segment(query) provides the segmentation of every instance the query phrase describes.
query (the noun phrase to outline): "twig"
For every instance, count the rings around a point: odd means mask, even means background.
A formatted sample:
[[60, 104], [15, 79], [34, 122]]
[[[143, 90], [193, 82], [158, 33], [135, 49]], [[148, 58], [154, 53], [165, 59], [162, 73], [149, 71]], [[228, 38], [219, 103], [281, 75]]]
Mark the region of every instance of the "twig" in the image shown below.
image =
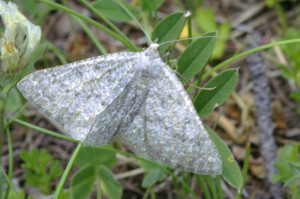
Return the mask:
[[[270, 94], [270, 89], [268, 81], [265, 74], [265, 67], [262, 57], [258, 51], [249, 55], [246, 59], [249, 65], [249, 71], [252, 77], [255, 102], [255, 105], [257, 113], [257, 121], [260, 133], [259, 132], [260, 144], [260, 149], [263, 160], [264, 166], [266, 170], [267, 179], [270, 185], [270, 191], [274, 199], [283, 199], [283, 193], [280, 183], [272, 184], [270, 178], [271, 174], [277, 173], [277, 170], [274, 164], [276, 160], [276, 146], [273, 135], [273, 128], [271, 118], [271, 104], [269, 96]], [[249, 45], [247, 46], [250, 48], [254, 48], [258, 46], [261, 37], [257, 32], [256, 39], [248, 38]]]

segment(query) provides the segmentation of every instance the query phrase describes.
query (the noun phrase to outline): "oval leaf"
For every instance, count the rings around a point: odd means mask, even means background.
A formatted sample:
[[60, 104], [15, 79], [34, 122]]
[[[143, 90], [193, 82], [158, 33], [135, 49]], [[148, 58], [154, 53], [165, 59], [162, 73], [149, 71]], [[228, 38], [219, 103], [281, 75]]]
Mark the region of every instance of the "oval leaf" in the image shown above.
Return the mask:
[[[203, 70], [212, 54], [214, 49], [217, 42], [217, 37], [208, 37], [206, 38], [200, 38], [188, 46], [178, 59], [178, 72], [182, 74], [187, 80], [191, 79], [192, 77], [202, 70]], [[211, 32], [204, 34], [203, 37], [208, 36], [217, 36], [216, 32]]]
[[109, 169], [104, 166], [100, 165], [98, 168], [97, 173], [101, 181], [101, 188], [104, 194], [111, 199], [120, 199], [122, 195], [122, 190], [121, 186], [117, 180], [115, 179], [113, 174]]
[[[111, 0], [98, 0], [93, 3], [93, 6], [98, 10], [105, 16], [110, 19], [113, 20], [121, 22], [124, 22], [133, 20], [131, 16], [121, 7], [115, 1]], [[128, 3], [123, 1], [119, 1], [122, 5], [126, 7], [133, 16], [137, 19], [139, 19], [140, 18], [140, 14], [139, 10]]]
[[155, 10], [156, 10], [161, 6], [164, 1], [165, 0], [150, 0], [152, 1], [146, 0], [141, 0], [141, 6], [143, 11], [148, 11], [150, 6], [150, 10], [154, 11]]
[[[175, 13], [168, 16], [164, 19], [158, 23], [153, 32], [152, 37], [152, 41], [155, 41], [153, 40], [158, 39], [158, 43], [162, 43], [162, 42], [174, 40], [178, 38], [181, 32], [185, 22], [184, 13], [178, 12], [179, 13]], [[161, 52], [163, 52], [172, 44], [170, 43], [163, 45], [160, 48]]]
[[88, 147], [83, 147], [79, 153], [76, 159], [76, 164], [78, 167], [82, 167], [87, 164], [91, 164], [96, 166], [100, 165], [104, 165], [108, 167], [112, 166], [116, 161], [116, 155], [114, 152], [99, 148], [90, 146], [86, 146]]
[[[161, 169], [150, 164], [145, 161], [141, 160], [139, 160], [139, 163], [141, 167], [145, 170], [145, 176], [142, 183], [142, 187], [145, 188], [151, 187], [153, 185], [157, 182], [161, 181], [163, 179], [164, 175], [164, 171]], [[162, 167], [164, 166], [162, 165], [161, 165]]]
[[215, 88], [211, 90], [201, 90], [194, 100], [194, 105], [200, 117], [201, 118], [205, 117], [213, 111], [216, 104], [221, 105], [228, 97], [235, 87], [237, 83], [238, 77], [238, 70], [236, 69], [229, 69], [222, 72], [212, 79], [206, 83], [204, 87], [207, 88]]
[[242, 187], [243, 181], [242, 175], [240, 169], [231, 152], [229, 149], [219, 136], [206, 126], [205, 126], [208, 133], [210, 137], [216, 146], [222, 160], [222, 175], [226, 181], [234, 187], [239, 191]]
[[8, 112], [14, 112], [18, 110], [19, 110], [22, 105], [19, 92], [14, 88], [13, 89], [12, 88], [8, 94], [5, 106], [5, 111]]
[[84, 199], [88, 197], [92, 192], [93, 191], [94, 183], [96, 177], [95, 172], [95, 168], [94, 166], [90, 164], [77, 171], [72, 178], [71, 183], [71, 192], [72, 198], [77, 199]]

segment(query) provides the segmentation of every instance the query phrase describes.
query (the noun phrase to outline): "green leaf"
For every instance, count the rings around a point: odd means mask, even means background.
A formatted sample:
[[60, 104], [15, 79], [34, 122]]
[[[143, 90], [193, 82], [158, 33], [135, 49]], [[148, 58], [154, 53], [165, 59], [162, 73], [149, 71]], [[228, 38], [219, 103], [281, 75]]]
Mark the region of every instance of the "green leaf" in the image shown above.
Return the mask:
[[100, 165], [104, 165], [108, 167], [111, 167], [116, 161], [116, 154], [113, 152], [103, 149], [96, 147], [89, 146], [87, 147], [83, 147], [78, 155], [76, 159], [76, 164], [78, 167], [82, 167], [87, 164], [92, 164], [96, 166]]
[[161, 6], [164, 1], [165, 0], [150, 0], [152, 1], [146, 0], [141, 0], [141, 6], [143, 11], [147, 11], [149, 6], [151, 9], [152, 10], [156, 10]]
[[300, 92], [298, 91], [292, 91], [290, 94], [291, 98], [297, 102], [300, 103]]
[[63, 189], [58, 198], [59, 199], [71, 199], [71, 195], [70, 190], [64, 191]]
[[[29, 61], [29, 64], [33, 64], [32, 65], [38, 61], [38, 60], [44, 52], [48, 44], [46, 43], [48, 42], [42, 42], [44, 43], [40, 43], [38, 47], [35, 51], [35, 52], [32, 56]], [[31, 69], [30, 72], [32, 71]]]
[[19, 2], [24, 10], [29, 13], [33, 15], [34, 15], [39, 11], [38, 8], [37, 4], [35, 0], [19, 0]]
[[26, 168], [28, 170], [24, 173], [25, 183], [26, 185], [38, 188], [42, 193], [47, 194], [45, 195], [50, 194], [51, 190], [51, 181], [61, 175], [62, 171], [62, 169], [58, 167], [59, 163], [57, 160], [51, 160], [54, 158], [44, 150], [39, 151], [37, 148], [32, 148], [31, 152], [23, 151], [20, 152], [20, 156], [21, 158], [24, 162], [21, 166], [22, 168]]
[[216, 32], [210, 32], [203, 35], [204, 38], [200, 38], [188, 46], [178, 59], [178, 72], [180, 73], [188, 80], [190, 79], [204, 68], [213, 52], [217, 39], [216, 37], [209, 37], [205, 38], [205, 36], [216, 36]]
[[[13, 79], [10, 79], [8, 82], [4, 83], [4, 89], [3, 87], [2, 92], [3, 96], [6, 96], [9, 91], [20, 81], [22, 77], [21, 76], [17, 76]], [[4, 77], [1, 73], [0, 75], [0, 81], [4, 81], [3, 80], [5, 81], [5, 75]]]
[[228, 148], [227, 146], [217, 134], [213, 132], [210, 128], [206, 127], [207, 132], [217, 148], [219, 153], [222, 160], [222, 175], [227, 182], [234, 187], [239, 191], [242, 187], [243, 181], [242, 175], [240, 169], [231, 152]]
[[280, 181], [281, 180], [281, 176], [277, 174], [272, 174], [271, 176], [271, 180], [274, 184]]
[[222, 57], [226, 48], [227, 48], [227, 38], [223, 36], [227, 36], [229, 35], [231, 30], [231, 26], [229, 21], [226, 22], [220, 25], [218, 31], [218, 35], [222, 36], [223, 37], [219, 37], [214, 51], [212, 57], [212, 59], [217, 59]]
[[95, 178], [96, 180], [95, 166], [90, 164], [91, 165], [87, 165], [76, 172], [72, 178], [71, 183], [71, 194], [73, 199], [85, 199], [92, 193], [94, 185]]
[[215, 16], [212, 8], [208, 9], [198, 8], [196, 12], [195, 20], [198, 25], [201, 29], [202, 31], [207, 32], [213, 31], [217, 30], [217, 24], [215, 18]]
[[[5, 190], [4, 185], [5, 183], [6, 185], [6, 180], [4, 175], [0, 170], [0, 190]], [[4, 191], [0, 191], [0, 199], [3, 199], [4, 197]]]
[[280, 175], [280, 180], [281, 182], [285, 182], [292, 178], [294, 174], [292, 168], [290, 167], [290, 163], [299, 161], [299, 156], [298, 154], [299, 148], [298, 144], [293, 144], [295, 145], [285, 145], [280, 151], [278, 155], [277, 160], [275, 163], [276, 168], [277, 166], [278, 172], [279, 177]]
[[295, 191], [295, 198], [300, 198], [300, 189], [299, 189]]
[[[8, 198], [11, 199], [26, 199], [26, 195], [24, 190], [22, 189], [18, 189], [15, 191], [10, 191], [9, 194]], [[27, 199], [31, 198], [31, 196], [27, 196]]]
[[[162, 43], [162, 42], [174, 40], [178, 38], [181, 32], [184, 25], [185, 18], [184, 17], [184, 13], [180, 12], [175, 13], [171, 14], [164, 19], [158, 23], [154, 30], [152, 34], [152, 41], [155, 41], [153, 40], [158, 39], [158, 43]], [[160, 51], [163, 52], [172, 44], [170, 43], [160, 46]]]
[[299, 175], [294, 175], [290, 178], [284, 183], [284, 187], [290, 187], [291, 188], [296, 185], [297, 181], [300, 179], [300, 175], [298, 174]]
[[[111, 0], [98, 0], [93, 3], [93, 6], [97, 9], [106, 17], [112, 20], [118, 21], [121, 22], [125, 22], [133, 20], [131, 16], [121, 7], [115, 1]], [[139, 10], [128, 3], [123, 1], [119, 1], [122, 5], [126, 7], [131, 14], [138, 20], [141, 17], [140, 14]]]
[[7, 100], [5, 106], [5, 111], [8, 112], [14, 112], [18, 110], [19, 110], [19, 109], [22, 105], [22, 104], [19, 93], [14, 87], [8, 94]]
[[293, 78], [294, 76], [294, 72], [287, 66], [282, 64], [278, 64], [278, 67], [282, 70], [284, 74], [283, 75], [287, 78]]
[[111, 199], [120, 199], [122, 195], [122, 190], [121, 186], [117, 180], [114, 177], [113, 173], [107, 168], [105, 166], [99, 165], [98, 168], [97, 173], [99, 177], [101, 180], [101, 187], [104, 194]]
[[211, 90], [201, 90], [194, 100], [194, 105], [200, 117], [201, 118], [205, 117], [213, 111], [216, 104], [221, 105], [228, 97], [235, 87], [237, 83], [238, 77], [238, 70], [236, 69], [229, 69], [222, 72], [212, 79], [206, 83], [204, 87], [207, 88], [215, 88]]
[[157, 182], [161, 181], [162, 180], [164, 176], [164, 172], [163, 170], [148, 163], [142, 160], [139, 160], [139, 163], [142, 168], [146, 171], [146, 174], [144, 178], [142, 183], [142, 187], [147, 188], [147, 187], [151, 187], [153, 185]]
[[60, 176], [63, 172], [63, 171], [59, 166], [59, 160], [54, 160], [50, 166], [49, 167], [49, 177], [50, 179], [54, 179]]

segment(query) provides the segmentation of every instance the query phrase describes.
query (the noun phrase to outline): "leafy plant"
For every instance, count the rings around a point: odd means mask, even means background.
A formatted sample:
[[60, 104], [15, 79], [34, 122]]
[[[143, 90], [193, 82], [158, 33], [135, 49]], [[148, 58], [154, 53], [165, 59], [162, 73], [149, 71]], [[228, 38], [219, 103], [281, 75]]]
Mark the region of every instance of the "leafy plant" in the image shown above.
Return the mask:
[[[66, 198], [70, 196], [77, 198], [86, 198], [91, 194], [96, 186], [98, 198], [102, 193], [108, 197], [113, 198], [121, 198], [122, 194], [122, 190], [120, 185], [108, 168], [116, 162], [115, 154], [103, 149], [88, 147], [82, 149], [76, 160], [76, 165], [80, 168], [72, 178], [70, 192], [62, 193], [58, 198]], [[132, 51], [140, 50], [112, 23], [108, 19], [119, 21], [129, 21], [128, 13], [119, 7], [115, 3], [110, 7], [105, 7], [104, 2], [109, 2], [105, 0], [98, 1], [94, 4], [90, 4], [84, 0], [80, 1], [94, 12], [98, 16], [102, 19], [106, 26], [93, 19], [84, 16], [72, 10], [67, 7], [48, 0], [40, 0], [40, 2], [46, 3], [53, 9], [59, 9], [64, 11], [71, 15], [76, 19], [80, 19], [79, 23], [92, 39], [93, 34], [85, 24], [87, 22], [103, 30], [116, 39], [120, 41]], [[213, 37], [209, 37], [196, 40], [183, 52], [178, 61], [178, 71], [188, 80], [198, 78], [194, 83], [197, 87], [207, 75], [208, 76], [213, 69], [209, 72], [206, 72], [205, 68], [209, 60], [213, 56], [215, 46], [225, 45], [217, 43], [217, 38]], [[178, 38], [186, 19], [183, 13], [181, 12], [171, 14], [159, 22], [158, 21], [156, 9], [162, 4], [162, 0], [149, 1], [141, 0], [142, 13], [135, 7], [130, 4], [122, 3], [128, 10], [135, 10], [138, 19], [141, 19], [146, 30], [148, 24], [147, 11], [153, 27], [152, 40], [158, 38], [160, 43]], [[236, 86], [238, 75], [238, 69], [229, 69], [222, 72], [217, 75], [204, 86], [210, 88], [216, 88], [209, 91], [202, 91], [197, 94], [194, 103], [199, 114], [203, 117], [212, 112], [215, 104], [221, 105]], [[191, 174], [184, 174], [178, 178], [174, 173], [165, 168], [140, 161], [141, 165], [146, 171], [142, 186], [149, 188], [159, 181], [163, 179], [165, 171], [171, 175], [175, 184], [176, 191], [184, 195], [192, 195], [195, 199], [197, 196], [190, 187]], [[235, 162], [231, 153], [222, 140], [213, 132], [213, 131], [208, 130], [211, 138], [217, 146], [221, 156], [223, 164], [223, 178], [238, 190], [241, 186], [241, 175], [237, 163]], [[27, 167], [30, 168], [30, 175], [27, 174], [26, 182], [28, 181], [36, 186], [36, 181], [43, 179], [44, 177], [37, 179], [36, 175], [48, 176], [47, 183], [49, 184], [49, 174], [40, 168], [35, 168], [36, 165], [28, 164]], [[75, 151], [69, 164], [61, 181], [62, 186], [58, 187], [55, 193], [57, 197], [63, 190], [62, 188], [74, 160], [77, 155], [77, 151]], [[220, 25], [215, 23], [213, 14], [211, 20], [214, 26], [208, 27], [209, 31], [218, 29], [220, 35], [227, 35], [229, 24], [224, 25], [224, 31]], [[216, 189], [214, 186], [214, 179], [208, 175], [205, 179], [207, 184], [203, 183], [203, 190], [208, 186], [214, 197], [216, 196]], [[49, 158], [36, 158], [39, 154], [33, 155], [33, 151], [27, 158], [29, 162], [36, 161], [48, 162]], [[161, 52], [166, 52], [171, 43], [160, 47]], [[99, 50], [101, 45], [99, 41], [93, 39]], [[215, 36], [217, 32], [211, 32], [206, 35]], [[220, 185], [220, 175], [217, 178], [217, 186]], [[46, 129], [38, 129], [50, 134]], [[42, 186], [43, 190], [48, 190], [47, 186]], [[219, 197], [221, 194], [222, 190], [218, 189]], [[196, 175], [200, 185], [201, 179]], [[30, 128], [38, 128], [31, 124]], [[28, 125], [28, 123], [23, 122], [22, 125]], [[60, 58], [64, 63], [66, 59]], [[180, 183], [183, 188], [181, 193]], [[155, 21], [152, 17], [156, 17]], [[52, 176], [52, 180], [56, 176]], [[206, 197], [210, 197], [209, 193]], [[200, 25], [205, 29], [205, 26]]]
[[291, 2], [296, 2], [296, 0], [265, 0], [266, 4], [271, 7], [271, 6], [275, 6], [276, 4], [290, 1]]
[[[118, 5], [115, 1], [109, 0], [98, 0], [94, 2], [93, 1], [93, 6], [98, 10], [106, 17], [112, 20], [123, 22], [130, 21], [132, 20], [132, 17], [126, 12], [124, 12], [124, 9]], [[122, 1], [120, 1], [121, 4], [126, 7], [135, 18], [138, 19], [141, 17], [141, 14], [137, 8], [133, 6], [129, 3]]]
[[157, 182], [158, 182], [162, 181], [164, 176], [164, 172], [163, 170], [148, 163], [142, 160], [139, 160], [139, 164], [145, 171], [145, 176], [142, 182], [142, 187], [147, 188], [151, 187], [152, 186]]
[[[292, 44], [288, 46], [282, 46], [282, 49], [284, 53], [287, 57], [290, 63], [290, 65], [288, 65], [278, 64], [278, 66], [283, 72], [284, 77], [291, 80], [295, 82], [295, 83], [298, 88], [297, 90], [293, 90], [290, 95], [292, 99], [294, 99], [299, 105], [300, 106], [300, 56], [299, 58], [300, 50], [300, 46], [296, 44]], [[287, 40], [290, 39], [299, 38], [300, 36], [300, 32], [298, 29], [294, 28], [289, 28], [286, 33], [283, 39]], [[300, 108], [298, 110], [298, 114], [300, 114]]]
[[15, 193], [15, 191], [11, 191], [8, 196], [8, 199], [32, 199], [33, 197], [29, 195], [29, 196], [26, 197], [25, 191], [22, 189], [17, 189]]
[[274, 183], [280, 182], [284, 183], [284, 187], [288, 188], [291, 192], [290, 197], [291, 199], [295, 199], [300, 198], [300, 185], [299, 181], [300, 177], [300, 163], [299, 150], [299, 146], [296, 142], [294, 145], [285, 145], [281, 150], [279, 153], [278, 158], [275, 164], [278, 170], [278, 174], [272, 174], [271, 178]]
[[59, 167], [59, 161], [57, 160], [53, 160], [53, 157], [49, 154], [43, 149], [39, 151], [38, 150], [37, 148], [33, 148], [30, 152], [24, 151], [24, 150], [20, 152], [20, 155], [21, 159], [25, 162], [20, 166], [22, 167], [27, 169], [27, 170], [24, 174], [25, 181], [25, 185], [35, 187], [40, 190], [40, 191], [46, 195], [50, 194], [52, 190], [51, 187], [51, 182], [55, 179], [61, 175], [63, 170]]
[[71, 183], [71, 192], [72, 198], [77, 199], [83, 199], [88, 197], [92, 192], [96, 185], [97, 193], [100, 197], [101, 192], [108, 197], [112, 199], [116, 199], [121, 198], [122, 193], [122, 189], [120, 184], [114, 177], [113, 173], [107, 168], [113, 165], [116, 161], [116, 157], [114, 152], [108, 151], [100, 148], [92, 147], [84, 147], [80, 152], [76, 160], [76, 165], [81, 168], [76, 172], [72, 178]]
[[225, 23], [218, 24], [215, 19], [215, 15], [212, 9], [205, 9], [201, 7], [198, 7], [196, 13], [195, 20], [202, 32], [206, 32], [217, 31], [218, 35], [222, 36], [218, 40], [217, 45], [216, 43], [216, 48], [212, 56], [212, 58], [217, 58], [215, 59], [221, 58], [226, 48], [227, 37], [222, 37], [225, 36], [229, 35], [231, 30], [230, 23], [229, 21], [223, 22]]

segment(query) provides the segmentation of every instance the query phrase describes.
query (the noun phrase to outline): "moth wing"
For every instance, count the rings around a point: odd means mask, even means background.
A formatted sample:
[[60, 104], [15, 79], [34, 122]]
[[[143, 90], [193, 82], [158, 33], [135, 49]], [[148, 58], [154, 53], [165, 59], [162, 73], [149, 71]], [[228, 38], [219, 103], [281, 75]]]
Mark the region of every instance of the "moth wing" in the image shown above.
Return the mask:
[[131, 52], [121, 52], [103, 56], [96, 57], [76, 62], [31, 73], [20, 81], [17, 86], [27, 100], [41, 112], [47, 116], [63, 124], [67, 132], [75, 139], [84, 140], [95, 122], [97, 115], [104, 111], [124, 89], [134, 76], [134, 72], [131, 67], [135, 61], [135, 53]]
[[134, 118], [138, 113], [147, 98], [149, 91], [147, 87], [140, 85], [136, 83], [136, 75], [130, 83], [126, 86], [122, 92], [102, 113], [98, 115], [96, 120], [89, 133], [84, 141], [86, 145], [100, 146], [106, 144], [110, 142], [121, 132], [125, 131], [132, 122]]
[[129, 127], [126, 131], [120, 134], [120, 139], [135, 153], [149, 159], [161, 162], [171, 167], [206, 175], [214, 175], [221, 174], [222, 170], [222, 163], [218, 152], [214, 144], [205, 129], [191, 101], [184, 88], [172, 70], [164, 63], [160, 60], [154, 63], [156, 68], [158, 67], [158, 76], [154, 80], [149, 87], [149, 92], [145, 102]]

